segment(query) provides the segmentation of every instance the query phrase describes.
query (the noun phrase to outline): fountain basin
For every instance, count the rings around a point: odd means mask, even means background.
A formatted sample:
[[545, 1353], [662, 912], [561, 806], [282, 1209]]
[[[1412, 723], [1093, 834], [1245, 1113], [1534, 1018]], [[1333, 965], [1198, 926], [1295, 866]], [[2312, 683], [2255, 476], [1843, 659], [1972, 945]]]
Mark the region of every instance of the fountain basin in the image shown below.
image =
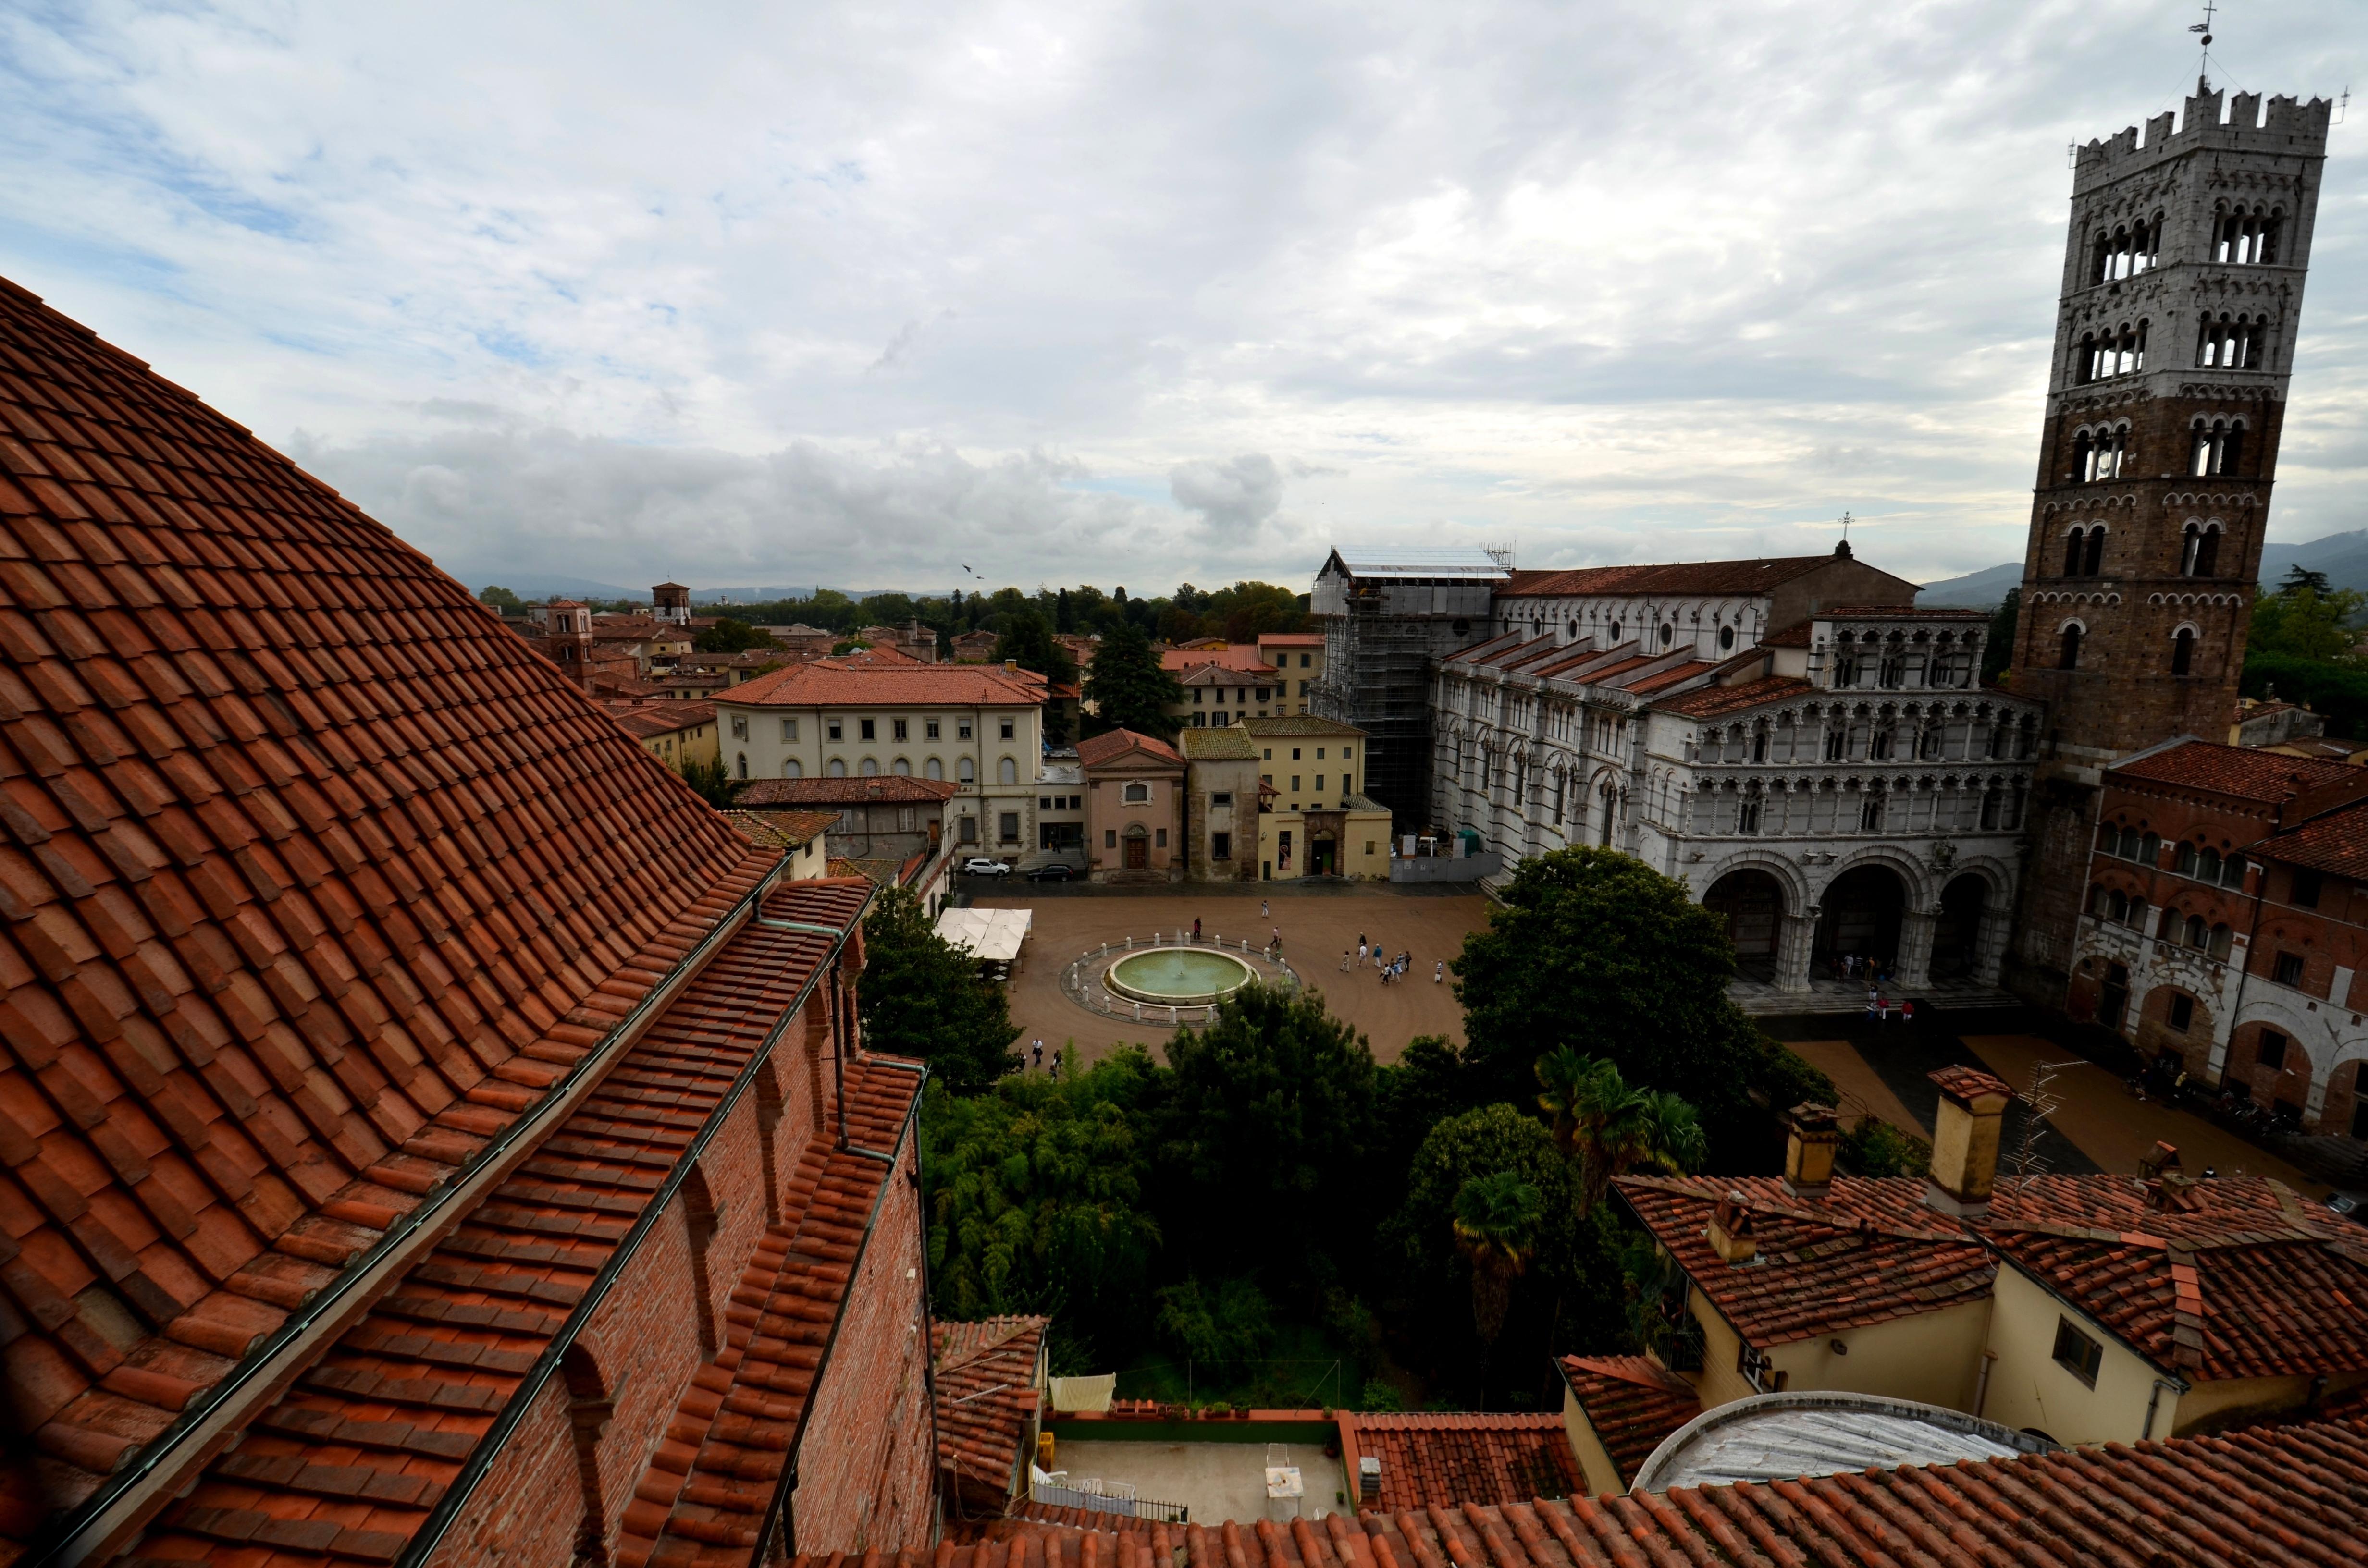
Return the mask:
[[1247, 963], [1218, 949], [1190, 948], [1159, 948], [1124, 957], [1112, 965], [1104, 978], [1106, 986], [1116, 994], [1135, 1001], [1167, 1006], [1208, 1006], [1221, 1001], [1260, 977]]

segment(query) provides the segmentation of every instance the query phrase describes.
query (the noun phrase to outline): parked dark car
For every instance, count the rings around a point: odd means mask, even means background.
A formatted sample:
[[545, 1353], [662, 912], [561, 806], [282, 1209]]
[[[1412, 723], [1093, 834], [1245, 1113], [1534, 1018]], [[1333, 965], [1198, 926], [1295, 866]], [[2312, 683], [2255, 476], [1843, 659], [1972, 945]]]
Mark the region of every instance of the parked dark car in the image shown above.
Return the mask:
[[1032, 869], [1025, 873], [1027, 880], [1039, 882], [1065, 881], [1073, 880], [1076, 869], [1064, 862], [1049, 862]]

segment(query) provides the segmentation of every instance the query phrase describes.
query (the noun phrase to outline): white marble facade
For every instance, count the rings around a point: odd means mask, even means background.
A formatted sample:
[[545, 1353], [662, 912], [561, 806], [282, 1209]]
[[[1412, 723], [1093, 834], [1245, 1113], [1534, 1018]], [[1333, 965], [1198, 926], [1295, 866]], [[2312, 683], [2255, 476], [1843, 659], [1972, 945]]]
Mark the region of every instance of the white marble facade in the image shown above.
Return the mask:
[[1767, 602], [1747, 596], [1702, 597], [1679, 614], [1601, 595], [1596, 602], [1507, 605], [1499, 637], [1441, 661], [1433, 685], [1434, 815], [1442, 826], [1474, 830], [1508, 860], [1582, 842], [1623, 850], [1677, 879], [1728, 917], [1746, 971], [1783, 990], [1801, 991], [1844, 952], [1884, 960], [1905, 989], [1947, 981], [1995, 984], [2015, 902], [2025, 807], [2042, 707], [1977, 682], [1987, 619], [1982, 612], [1893, 607], [1828, 609], [1769, 632]]

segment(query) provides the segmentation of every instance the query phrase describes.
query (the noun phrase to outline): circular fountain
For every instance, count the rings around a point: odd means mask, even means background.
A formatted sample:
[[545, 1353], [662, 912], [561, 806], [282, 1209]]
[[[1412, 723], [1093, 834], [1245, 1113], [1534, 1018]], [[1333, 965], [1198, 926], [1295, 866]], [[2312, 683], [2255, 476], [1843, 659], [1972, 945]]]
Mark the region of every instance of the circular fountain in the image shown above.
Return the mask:
[[1103, 982], [1110, 992], [1133, 1001], [1166, 1006], [1205, 1006], [1218, 1003], [1261, 977], [1248, 963], [1224, 951], [1203, 948], [1155, 948], [1121, 959], [1107, 971]]

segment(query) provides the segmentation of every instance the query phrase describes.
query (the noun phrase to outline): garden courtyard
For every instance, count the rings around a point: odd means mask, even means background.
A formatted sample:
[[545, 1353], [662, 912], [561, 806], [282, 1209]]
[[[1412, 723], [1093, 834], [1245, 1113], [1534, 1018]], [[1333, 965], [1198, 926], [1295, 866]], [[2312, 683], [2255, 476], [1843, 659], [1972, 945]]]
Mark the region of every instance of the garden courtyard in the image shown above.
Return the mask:
[[[1142, 943], [1155, 929], [1173, 934], [1201, 919], [1204, 936], [1261, 946], [1280, 927], [1285, 958], [1334, 1014], [1365, 1035], [1379, 1062], [1395, 1062], [1408, 1040], [1428, 1033], [1463, 1043], [1463, 1020], [1452, 981], [1433, 982], [1434, 965], [1460, 954], [1466, 933], [1485, 926], [1487, 900], [1480, 894], [1404, 892], [1389, 884], [1351, 884], [1265, 893], [1271, 914], [1260, 918], [1261, 894], [1180, 884], [1144, 890], [1021, 885], [968, 887], [968, 903], [978, 907], [1025, 907], [1033, 911], [1033, 927], [1011, 989], [1010, 1011], [1023, 1047], [1041, 1038], [1050, 1052], [1074, 1040], [1081, 1063], [1099, 1060], [1120, 1044], [1135, 1041], [1154, 1050], [1173, 1032], [1169, 1026], [1112, 1017], [1088, 1011], [1061, 991], [1061, 971], [1083, 953], [1131, 935]], [[1352, 974], [1338, 970], [1343, 950], [1352, 952], [1360, 935], [1391, 954], [1412, 953], [1406, 979], [1383, 985], [1371, 963]]]

